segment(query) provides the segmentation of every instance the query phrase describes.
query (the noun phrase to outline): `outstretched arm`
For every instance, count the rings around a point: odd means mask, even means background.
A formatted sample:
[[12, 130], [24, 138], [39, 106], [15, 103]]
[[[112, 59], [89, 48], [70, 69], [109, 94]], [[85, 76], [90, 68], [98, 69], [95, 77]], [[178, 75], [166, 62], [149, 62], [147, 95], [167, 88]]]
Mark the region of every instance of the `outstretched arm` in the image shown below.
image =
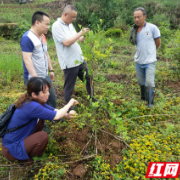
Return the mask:
[[56, 115], [53, 120], [57, 120], [64, 117], [71, 106], [73, 106], [79, 103], [77, 102], [79, 101], [74, 100], [76, 99], [71, 99], [68, 103], [67, 105], [66, 105], [62, 108], [58, 110], [55, 111], [57, 111]]

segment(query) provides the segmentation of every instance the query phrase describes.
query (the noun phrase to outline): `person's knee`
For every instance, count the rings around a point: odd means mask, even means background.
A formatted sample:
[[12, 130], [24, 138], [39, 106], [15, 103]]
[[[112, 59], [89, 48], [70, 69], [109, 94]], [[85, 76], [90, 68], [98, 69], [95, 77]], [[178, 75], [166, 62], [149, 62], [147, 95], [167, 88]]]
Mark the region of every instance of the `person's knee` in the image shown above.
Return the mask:
[[145, 85], [145, 83], [143, 79], [144, 78], [137, 78], [137, 82], [139, 86], [141, 86]]
[[16, 158], [11, 155], [6, 147], [2, 145], [2, 153], [7, 159], [11, 161], [16, 160], [18, 160]]
[[45, 141], [45, 143], [48, 142], [49, 137], [47, 133], [48, 132], [43, 131], [39, 132], [42, 133], [40, 135], [42, 138], [44, 143]]
[[138, 81], [138, 85], [140, 86], [144, 86], [146, 84], [140, 81]]
[[141, 86], [145, 85], [145, 82], [144, 75], [136, 73], [137, 82], [139, 86]]
[[154, 81], [150, 80], [147, 80], [146, 85], [148, 87], [155, 87]]

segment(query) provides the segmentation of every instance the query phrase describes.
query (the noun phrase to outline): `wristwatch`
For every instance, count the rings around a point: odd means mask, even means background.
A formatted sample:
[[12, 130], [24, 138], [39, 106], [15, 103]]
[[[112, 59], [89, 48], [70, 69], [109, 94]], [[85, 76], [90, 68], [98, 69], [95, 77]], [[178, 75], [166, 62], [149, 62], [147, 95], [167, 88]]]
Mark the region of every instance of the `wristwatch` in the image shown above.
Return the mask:
[[49, 70], [49, 72], [54, 72], [54, 70]]

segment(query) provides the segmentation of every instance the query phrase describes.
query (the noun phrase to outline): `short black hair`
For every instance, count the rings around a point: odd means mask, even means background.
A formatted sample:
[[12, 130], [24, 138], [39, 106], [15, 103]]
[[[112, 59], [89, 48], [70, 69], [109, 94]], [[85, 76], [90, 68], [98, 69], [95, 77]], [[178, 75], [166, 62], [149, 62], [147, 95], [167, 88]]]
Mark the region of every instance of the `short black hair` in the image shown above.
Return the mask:
[[40, 11], [37, 11], [33, 14], [32, 19], [32, 25], [34, 25], [36, 21], [40, 21], [39, 22], [43, 21], [43, 16], [47, 16], [49, 19], [49, 15], [44, 12]]
[[141, 7], [139, 7], [135, 9], [134, 12], [140, 10], [143, 12], [143, 15], [146, 15], [146, 11], [145, 8]]

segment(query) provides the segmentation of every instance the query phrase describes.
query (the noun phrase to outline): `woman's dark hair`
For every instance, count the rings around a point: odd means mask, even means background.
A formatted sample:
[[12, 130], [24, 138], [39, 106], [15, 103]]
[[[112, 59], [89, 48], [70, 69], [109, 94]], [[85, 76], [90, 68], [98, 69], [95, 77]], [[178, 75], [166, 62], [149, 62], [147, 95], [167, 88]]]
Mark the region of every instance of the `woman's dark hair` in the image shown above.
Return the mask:
[[16, 108], [17, 108], [21, 107], [23, 102], [28, 101], [36, 101], [32, 98], [31, 94], [34, 92], [37, 96], [38, 95], [40, 91], [44, 91], [47, 85], [50, 90], [50, 85], [48, 81], [45, 79], [38, 77], [33, 77], [28, 81], [27, 88], [27, 93], [23, 94], [16, 102], [15, 104]]
[[32, 19], [32, 25], [34, 25], [36, 21], [42, 22], [43, 20], [43, 16], [47, 16], [49, 19], [49, 15], [44, 12], [40, 11], [37, 11], [33, 14]]

